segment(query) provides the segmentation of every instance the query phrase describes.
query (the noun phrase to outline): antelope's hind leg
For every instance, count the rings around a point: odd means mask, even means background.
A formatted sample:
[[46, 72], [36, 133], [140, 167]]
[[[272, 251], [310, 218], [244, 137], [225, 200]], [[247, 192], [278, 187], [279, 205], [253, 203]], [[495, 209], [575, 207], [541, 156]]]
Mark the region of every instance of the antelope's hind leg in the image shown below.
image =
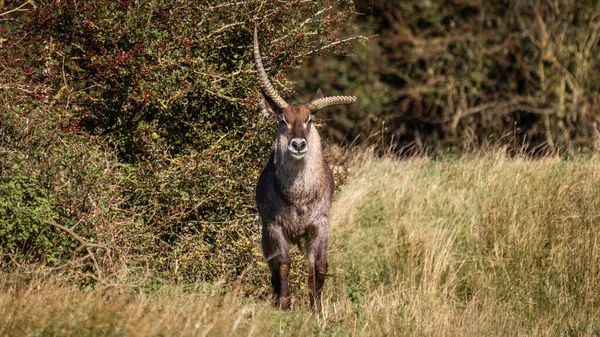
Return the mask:
[[282, 309], [289, 309], [291, 305], [291, 299], [289, 295], [288, 282], [289, 271], [291, 266], [291, 258], [289, 252], [289, 246], [279, 226], [272, 225], [270, 226], [263, 226], [262, 241], [263, 250], [271, 272], [271, 280], [273, 292], [273, 296], [275, 300], [274, 305]]

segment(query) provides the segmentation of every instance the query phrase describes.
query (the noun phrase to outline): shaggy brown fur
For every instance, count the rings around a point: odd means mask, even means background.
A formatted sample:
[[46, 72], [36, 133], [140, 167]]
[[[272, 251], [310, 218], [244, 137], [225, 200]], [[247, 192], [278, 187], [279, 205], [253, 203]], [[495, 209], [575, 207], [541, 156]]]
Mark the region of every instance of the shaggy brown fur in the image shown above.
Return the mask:
[[[295, 107], [291, 106], [281, 114], [275, 148], [260, 176], [256, 192], [256, 201], [262, 223], [262, 240], [263, 250], [272, 273], [272, 284], [277, 303], [281, 308], [289, 308], [290, 304], [288, 289], [288, 274], [291, 262], [289, 251], [291, 244], [306, 243], [306, 252], [309, 263], [309, 284], [311, 295], [311, 306], [318, 311], [320, 304], [320, 297], [327, 269], [328, 220], [334, 187], [332, 173], [322, 155], [320, 136], [310, 120], [310, 111], [303, 106]], [[290, 150], [291, 139], [306, 139], [306, 152], [302, 158], [298, 158]]]
[[260, 56], [256, 28], [254, 34], [254, 54], [256, 65], [263, 90], [263, 107], [277, 119], [279, 123], [274, 149], [259, 178], [256, 190], [256, 202], [262, 224], [262, 246], [272, 274], [271, 278], [276, 305], [282, 308], [290, 308], [288, 278], [291, 262], [289, 251], [291, 243], [299, 245], [304, 242], [309, 265], [309, 282], [311, 307], [316, 310], [320, 310], [320, 300], [327, 269], [328, 220], [334, 188], [333, 174], [323, 157], [320, 137], [312, 121], [312, 114], [322, 108], [338, 104], [353, 104], [357, 98], [350, 96], [324, 97], [322, 91], [318, 90], [315, 99], [304, 105], [290, 105], [278, 95], [269, 81]]

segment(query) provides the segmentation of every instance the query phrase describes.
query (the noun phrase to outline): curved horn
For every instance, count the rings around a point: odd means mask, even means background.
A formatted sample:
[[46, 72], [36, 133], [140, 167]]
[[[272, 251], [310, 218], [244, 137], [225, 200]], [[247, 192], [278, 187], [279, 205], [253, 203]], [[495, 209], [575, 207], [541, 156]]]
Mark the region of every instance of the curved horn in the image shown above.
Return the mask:
[[317, 99], [312, 101], [307, 104], [308, 108], [313, 112], [315, 112], [323, 108], [334, 105], [346, 105], [353, 104], [357, 101], [355, 96], [332, 96], [330, 97], [326, 97]]
[[264, 92], [272, 99], [281, 110], [285, 109], [289, 106], [285, 101], [275, 90], [269, 80], [265, 70], [264, 69], [261, 58], [259, 48], [257, 34], [257, 29], [255, 26], [254, 31], [254, 47], [253, 52], [255, 60], [256, 67], [261, 81]]

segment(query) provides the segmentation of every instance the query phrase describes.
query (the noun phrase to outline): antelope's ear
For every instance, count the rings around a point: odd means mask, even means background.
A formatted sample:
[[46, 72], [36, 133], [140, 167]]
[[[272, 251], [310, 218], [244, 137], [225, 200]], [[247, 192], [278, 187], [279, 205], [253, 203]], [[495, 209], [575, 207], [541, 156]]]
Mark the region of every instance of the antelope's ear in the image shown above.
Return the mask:
[[259, 108], [261, 112], [264, 116], [268, 116], [274, 118], [274, 119], [278, 119], [282, 112], [270, 97], [263, 92], [261, 90], [261, 94], [262, 98], [260, 103], [259, 104]]
[[319, 88], [316, 93], [314, 98], [313, 101], [319, 99], [323, 98], [324, 96], [323, 92], [322, 92], [321, 88]]

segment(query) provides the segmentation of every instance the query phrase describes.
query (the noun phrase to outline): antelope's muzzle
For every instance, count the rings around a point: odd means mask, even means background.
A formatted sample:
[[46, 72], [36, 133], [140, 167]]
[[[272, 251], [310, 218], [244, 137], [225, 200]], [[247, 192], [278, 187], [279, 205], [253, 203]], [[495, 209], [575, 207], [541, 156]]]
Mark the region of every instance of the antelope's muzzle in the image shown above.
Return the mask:
[[303, 157], [307, 151], [307, 143], [305, 139], [303, 138], [295, 138], [290, 141], [290, 142], [288, 146], [288, 150], [291, 154], [293, 158], [298, 159], [304, 158]]

